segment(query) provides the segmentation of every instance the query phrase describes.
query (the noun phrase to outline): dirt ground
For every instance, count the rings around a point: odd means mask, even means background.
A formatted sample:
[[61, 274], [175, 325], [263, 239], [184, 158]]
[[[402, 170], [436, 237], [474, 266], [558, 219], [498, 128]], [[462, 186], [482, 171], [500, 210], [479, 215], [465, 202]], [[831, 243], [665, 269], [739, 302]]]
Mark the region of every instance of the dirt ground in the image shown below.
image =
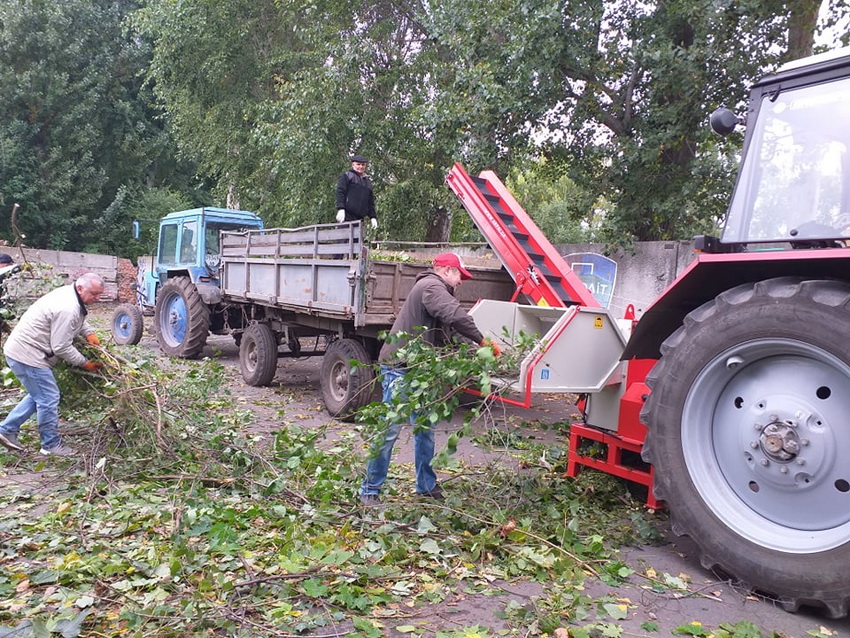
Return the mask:
[[[749, 595], [702, 568], [690, 540], [674, 538], [667, 527], [667, 516], [658, 515], [658, 524], [667, 541], [660, 545], [621, 549], [621, 558], [636, 571], [624, 584], [614, 588], [593, 579], [584, 584], [592, 597], [611, 596], [629, 601], [628, 617], [614, 622], [624, 630], [620, 635], [634, 637], [671, 636], [676, 627], [698, 620], [708, 631], [722, 624], [747, 620], [761, 628], [768, 637], [772, 631], [789, 638], [850, 636], [850, 619], [830, 620], [815, 610], [790, 615], [772, 601]], [[203, 355], [218, 356], [225, 363], [231, 376], [231, 393], [256, 413], [255, 433], [274, 432], [280, 420], [298, 423], [303, 427], [327, 425], [342, 432], [351, 425], [331, 419], [323, 409], [319, 388], [320, 358], [281, 359], [273, 384], [265, 389], [245, 385], [238, 371], [238, 350], [231, 338], [212, 337]], [[458, 629], [477, 624], [495, 634], [507, 626], [497, 615], [512, 600], [526, 606], [543, 591], [540, 584], [528, 581], [491, 584], [502, 589], [503, 594], [486, 596], [459, 592], [441, 603], [411, 609], [403, 622], [388, 623], [388, 626], [409, 625], [432, 631]], [[524, 427], [528, 436], [551, 442], [560, 442], [566, 448], [567, 442], [557, 428], [544, 427], [566, 421], [575, 410], [565, 396], [537, 396], [531, 409], [507, 406], [494, 417], [506, 427]], [[516, 463], [510, 456], [477, 447], [471, 437], [463, 437], [456, 453], [469, 464]], [[648, 570], [689, 581], [687, 591], [652, 590], [645, 576]], [[5, 467], [0, 474], [0, 486], [49, 480], [48, 476], [18, 475], [13, 467]], [[412, 463], [412, 442], [403, 435], [396, 446], [393, 463]], [[110, 309], [102, 306], [93, 318], [97, 329], [107, 331]], [[440, 425], [437, 437], [438, 446], [444, 443], [449, 433], [459, 427], [459, 418], [451, 423]], [[326, 628], [322, 636], [344, 635], [346, 627]], [[156, 348], [156, 342], [147, 331], [141, 344]], [[657, 625], [657, 631], [649, 631], [641, 626], [648, 621]], [[388, 628], [386, 636], [410, 635]]]

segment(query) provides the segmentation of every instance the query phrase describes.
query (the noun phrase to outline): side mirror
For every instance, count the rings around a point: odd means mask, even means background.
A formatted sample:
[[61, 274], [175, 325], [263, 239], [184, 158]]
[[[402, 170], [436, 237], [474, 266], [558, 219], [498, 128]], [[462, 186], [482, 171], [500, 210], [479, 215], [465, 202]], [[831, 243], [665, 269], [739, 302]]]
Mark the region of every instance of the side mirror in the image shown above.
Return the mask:
[[724, 107], [720, 107], [713, 112], [710, 116], [710, 125], [713, 131], [718, 134], [724, 136], [731, 134], [735, 129], [738, 124], [744, 124], [743, 119], [738, 117], [734, 112]]

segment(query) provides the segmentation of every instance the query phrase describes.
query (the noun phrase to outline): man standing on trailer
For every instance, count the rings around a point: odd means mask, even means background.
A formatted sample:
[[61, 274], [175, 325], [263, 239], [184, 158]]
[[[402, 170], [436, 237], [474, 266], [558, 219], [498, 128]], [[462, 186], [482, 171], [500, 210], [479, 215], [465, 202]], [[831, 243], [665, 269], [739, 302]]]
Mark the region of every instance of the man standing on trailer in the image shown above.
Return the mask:
[[[464, 309], [455, 296], [455, 291], [462, 281], [472, 278], [457, 253], [442, 253], [433, 259], [433, 269], [419, 274], [391, 329], [390, 334], [402, 332], [409, 334], [423, 327], [422, 338], [433, 347], [447, 345], [454, 335], [458, 334], [481, 346], [489, 345], [498, 357], [501, 353], [499, 346], [483, 336], [472, 318]], [[382, 441], [372, 451], [360, 492], [362, 505], [373, 506], [380, 504], [380, 491], [387, 477], [393, 447], [403, 425], [399, 423], [389, 427]], [[432, 427], [418, 429], [414, 434], [414, 455], [416, 479], [416, 491], [419, 496], [441, 500], [443, 495], [431, 464], [434, 454], [434, 433]], [[384, 344], [379, 354], [380, 372], [383, 390], [383, 401], [390, 404], [399, 392], [404, 392], [405, 362], [397, 359], [396, 352], [405, 344], [397, 342]]]
[[377, 224], [374, 193], [372, 184], [370, 179], [365, 173], [368, 166], [368, 159], [361, 155], [354, 155], [351, 159], [351, 168], [340, 175], [337, 182], [336, 191], [337, 222], [363, 220], [368, 216], [371, 220], [371, 228], [376, 230]]

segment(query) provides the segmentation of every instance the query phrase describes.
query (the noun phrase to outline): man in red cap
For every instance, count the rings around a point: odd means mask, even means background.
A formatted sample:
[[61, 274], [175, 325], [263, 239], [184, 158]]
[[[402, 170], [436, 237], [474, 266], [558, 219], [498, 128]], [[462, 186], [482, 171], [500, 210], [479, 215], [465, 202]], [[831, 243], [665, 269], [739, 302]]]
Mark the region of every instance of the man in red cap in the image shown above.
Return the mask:
[[[498, 345], [483, 337], [472, 318], [455, 298], [455, 291], [462, 281], [472, 277], [456, 253], [442, 253], [433, 259], [433, 269], [420, 274], [405, 301], [391, 329], [391, 334], [402, 332], [412, 334], [418, 329], [423, 329], [422, 336], [426, 343], [435, 346], [447, 345], [456, 333], [480, 345], [490, 345], [498, 357], [501, 353]], [[361, 502], [370, 506], [379, 504], [381, 487], [386, 480], [393, 447], [403, 424], [393, 424], [388, 429], [382, 442], [373, 449], [360, 490]], [[442, 492], [431, 464], [434, 454], [434, 434], [432, 428], [420, 428], [414, 435], [414, 454], [417, 495], [442, 500]], [[403, 342], [384, 343], [379, 355], [384, 403], [391, 403], [398, 392], [403, 390], [403, 381], [406, 370], [405, 364], [396, 355]]]

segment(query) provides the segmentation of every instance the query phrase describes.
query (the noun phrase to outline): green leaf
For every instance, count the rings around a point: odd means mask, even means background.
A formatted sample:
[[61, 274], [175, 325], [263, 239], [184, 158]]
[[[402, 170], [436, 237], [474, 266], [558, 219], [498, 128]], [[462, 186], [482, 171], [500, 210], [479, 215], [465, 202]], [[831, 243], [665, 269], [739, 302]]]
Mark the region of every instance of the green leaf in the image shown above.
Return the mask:
[[54, 583], [59, 580], [59, 572], [55, 570], [44, 570], [33, 575], [30, 579], [33, 584], [41, 585]]
[[422, 551], [434, 555], [440, 554], [441, 550], [436, 540], [429, 538], [424, 540], [423, 540], [419, 547], [420, 551]]
[[353, 618], [353, 626], [359, 631], [364, 632], [366, 638], [380, 638], [383, 634], [383, 630], [379, 624], [368, 619], [358, 617]]
[[612, 618], [616, 620], [621, 620], [628, 617], [628, 606], [624, 604], [604, 603], [603, 607], [606, 613]]
[[82, 624], [85, 619], [93, 610], [93, 608], [89, 607], [82, 610], [77, 616], [70, 620], [64, 619], [57, 622], [55, 629], [61, 633], [62, 638], [77, 638], [80, 634], [82, 628]]
[[326, 596], [328, 592], [328, 587], [324, 585], [320, 579], [309, 579], [302, 582], [302, 587], [306, 595], [312, 598], [322, 598]]
[[437, 529], [427, 516], [422, 515], [419, 520], [416, 530], [418, 534], [423, 535], [433, 532]]

